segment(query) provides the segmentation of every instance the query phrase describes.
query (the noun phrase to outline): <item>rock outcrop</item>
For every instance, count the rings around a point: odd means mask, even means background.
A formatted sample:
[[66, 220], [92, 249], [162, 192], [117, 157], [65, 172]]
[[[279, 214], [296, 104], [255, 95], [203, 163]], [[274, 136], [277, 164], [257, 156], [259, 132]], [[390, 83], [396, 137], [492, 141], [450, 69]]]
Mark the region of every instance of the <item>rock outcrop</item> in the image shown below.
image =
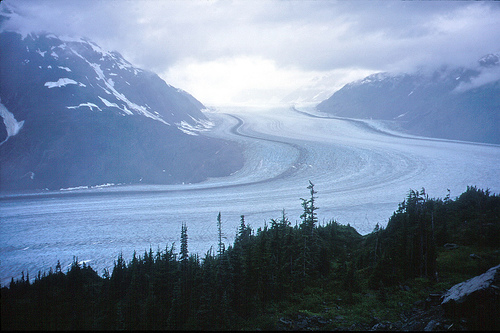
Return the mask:
[[465, 318], [469, 323], [470, 329], [489, 330], [500, 329], [500, 265], [491, 268], [485, 273], [458, 284], [449, 289], [443, 296], [443, 300], [441, 304], [445, 312], [446, 316], [457, 318]]

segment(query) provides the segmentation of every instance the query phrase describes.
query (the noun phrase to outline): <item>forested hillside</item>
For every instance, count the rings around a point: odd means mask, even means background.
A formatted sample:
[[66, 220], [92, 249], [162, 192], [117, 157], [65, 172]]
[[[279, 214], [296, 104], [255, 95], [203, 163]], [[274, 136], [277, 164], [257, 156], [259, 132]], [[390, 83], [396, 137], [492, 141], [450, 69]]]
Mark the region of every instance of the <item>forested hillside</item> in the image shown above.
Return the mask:
[[[233, 245], [226, 249], [220, 236], [217, 249], [202, 256], [189, 253], [189, 221], [182, 226], [179, 250], [172, 244], [164, 249], [150, 250], [141, 255], [134, 253], [131, 261], [126, 262], [120, 254], [112, 271], [100, 276], [88, 265], [79, 263], [77, 257], [68, 272], [62, 272], [60, 265], [50, 272], [40, 273], [33, 279], [26, 275], [1, 290], [1, 328], [42, 330], [65, 329], [190, 329], [213, 330], [238, 329], [342, 329], [361, 330], [373, 328], [402, 329], [420, 302], [431, 293], [440, 293], [455, 284], [485, 271], [500, 262], [500, 196], [472, 186], [455, 199], [429, 198], [424, 189], [417, 191], [411, 190], [383, 229], [377, 225], [372, 233], [362, 237], [353, 227], [341, 225], [333, 220], [323, 225], [318, 225], [315, 186], [310, 182], [308, 199], [302, 199], [303, 213], [298, 224], [292, 225], [284, 209], [282, 216], [255, 230], [247, 224], [243, 216]], [[447, 318], [449, 324], [466, 329], [484, 328], [484, 323]], [[223, 227], [220, 214], [213, 218], [221, 236]]]

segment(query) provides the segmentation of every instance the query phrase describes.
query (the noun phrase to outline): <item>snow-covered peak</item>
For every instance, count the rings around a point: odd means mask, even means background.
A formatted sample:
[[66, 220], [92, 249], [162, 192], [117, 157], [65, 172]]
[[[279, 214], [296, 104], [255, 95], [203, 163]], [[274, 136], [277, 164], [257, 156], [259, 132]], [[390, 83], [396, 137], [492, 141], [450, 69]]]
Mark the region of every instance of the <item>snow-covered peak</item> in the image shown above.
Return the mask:
[[0, 181], [3, 189], [51, 188], [55, 189], [111, 183], [138, 183], [167, 184], [202, 181], [206, 178], [230, 174], [240, 167], [239, 147], [221, 140], [200, 135], [202, 131], [207, 130], [211, 125], [201, 110], [206, 107], [186, 92], [169, 85], [154, 73], [137, 68], [116, 52], [108, 51], [88, 39], [31, 32], [25, 36], [15, 31], [5, 30], [0, 33], [1, 69], [0, 88]]
[[500, 102], [500, 57], [496, 54], [490, 54], [467, 67], [444, 66], [432, 71], [428, 68], [421, 68], [415, 71], [406, 73], [377, 73], [346, 85], [327, 99], [316, 106], [318, 110], [331, 113], [337, 116], [366, 119], [375, 119], [392, 122], [413, 134], [453, 139], [493, 143], [499, 143], [498, 120], [498, 106]]
[[388, 80], [388, 79], [392, 79], [399, 78], [404, 75], [400, 74], [395, 74], [387, 72], [382, 72], [378, 73], [372, 74], [362, 79], [355, 81], [351, 83], [347, 84], [347, 86], [357, 86], [369, 84], [373, 84]]
[[13, 32], [4, 32], [3, 35], [9, 48], [17, 54], [11, 59], [22, 63], [22, 71], [26, 71], [26, 77], [30, 77], [31, 85], [41, 86], [51, 91], [51, 100], [58, 101], [57, 105], [63, 104], [66, 110], [90, 110], [96, 112], [113, 112], [125, 116], [143, 116], [160, 122], [166, 125], [187, 123], [179, 128], [198, 128], [200, 120], [205, 122], [206, 118], [201, 111], [204, 107], [200, 102], [183, 90], [170, 86], [155, 74], [136, 67], [129, 62], [118, 51], [107, 51], [91, 40], [82, 37], [60, 36], [50, 33], [29, 33], [26, 37]]
[[498, 54], [488, 54], [480, 59], [478, 62], [479, 62], [480, 66], [485, 67], [489, 67], [498, 66], [500, 63], [500, 55]]

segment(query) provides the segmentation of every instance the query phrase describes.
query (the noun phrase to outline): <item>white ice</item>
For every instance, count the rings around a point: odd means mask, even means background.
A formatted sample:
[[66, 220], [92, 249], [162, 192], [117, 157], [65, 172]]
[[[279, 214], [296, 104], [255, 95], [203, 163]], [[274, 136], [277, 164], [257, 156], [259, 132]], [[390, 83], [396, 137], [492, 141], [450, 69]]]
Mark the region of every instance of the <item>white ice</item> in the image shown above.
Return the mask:
[[0, 194], [0, 255], [2, 284], [28, 269], [32, 273], [55, 266], [58, 261], [70, 263], [74, 257], [93, 259], [92, 265], [101, 275], [103, 267], [110, 269], [121, 250], [126, 260], [130, 260], [134, 249], [140, 254], [151, 247], [155, 251], [173, 243], [179, 244], [181, 224], [187, 222], [190, 252], [202, 255], [217, 244], [216, 216], [220, 210], [227, 244], [232, 243], [242, 214], [255, 231], [272, 218], [279, 218], [283, 208], [294, 225], [302, 211], [300, 198], [308, 197], [307, 182], [312, 180], [317, 191], [318, 216], [320, 225], [332, 219], [342, 224], [350, 224], [362, 234], [370, 233], [377, 223], [384, 226], [410, 189], [420, 190], [423, 186], [430, 197], [445, 197], [449, 188], [452, 197], [459, 196], [470, 184], [500, 194], [500, 145], [495, 145], [405, 136], [395, 132], [385, 133], [383, 127], [374, 122], [321, 118], [319, 114], [309, 115], [285, 108], [265, 109], [228, 107], [205, 113], [215, 126], [209, 131], [200, 134], [236, 141], [244, 148], [245, 165], [228, 177], [212, 178], [197, 184], [173, 185], [125, 185], [51, 192], [46, 190], [32, 196]]

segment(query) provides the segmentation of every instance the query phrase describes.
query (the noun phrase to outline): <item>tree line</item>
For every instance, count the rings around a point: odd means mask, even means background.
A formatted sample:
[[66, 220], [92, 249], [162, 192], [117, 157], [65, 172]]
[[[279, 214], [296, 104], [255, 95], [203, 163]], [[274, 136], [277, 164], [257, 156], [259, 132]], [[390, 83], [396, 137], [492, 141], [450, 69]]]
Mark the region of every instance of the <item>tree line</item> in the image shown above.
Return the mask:
[[87, 264], [80, 264], [76, 257], [66, 273], [62, 272], [59, 262], [54, 271], [39, 273], [32, 282], [28, 276], [15, 280], [1, 290], [1, 309], [2, 329], [64, 330], [85, 329], [140, 329], [144, 330], [169, 329], [225, 330], [256, 327], [251, 324], [267, 311], [280, 304], [300, 303], [310, 289], [340, 295], [349, 303], [356, 303], [354, 295], [363, 289], [378, 290], [418, 277], [434, 280], [438, 279], [436, 263], [438, 249], [448, 243], [473, 244], [496, 247], [500, 238], [500, 197], [485, 190], [470, 187], [453, 201], [449, 195], [443, 199], [430, 199], [424, 189], [417, 191], [411, 190], [389, 220], [385, 228], [378, 226], [368, 235], [362, 236], [351, 226], [342, 225], [333, 220], [323, 225], [318, 225], [315, 184], [309, 183], [309, 196], [301, 201], [303, 212], [298, 223], [293, 226], [284, 210], [279, 218], [273, 219], [255, 231], [247, 224], [243, 215], [233, 244], [226, 249], [222, 239], [221, 213], [217, 214], [218, 241], [217, 252], [210, 250], [202, 256], [189, 253], [188, 223], [182, 223], [179, 253], [173, 244], [162, 249], [145, 251], [142, 255], [134, 254], [128, 263], [119, 255], [111, 272], [107, 271], [101, 276]]

